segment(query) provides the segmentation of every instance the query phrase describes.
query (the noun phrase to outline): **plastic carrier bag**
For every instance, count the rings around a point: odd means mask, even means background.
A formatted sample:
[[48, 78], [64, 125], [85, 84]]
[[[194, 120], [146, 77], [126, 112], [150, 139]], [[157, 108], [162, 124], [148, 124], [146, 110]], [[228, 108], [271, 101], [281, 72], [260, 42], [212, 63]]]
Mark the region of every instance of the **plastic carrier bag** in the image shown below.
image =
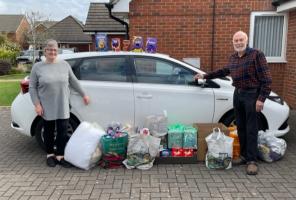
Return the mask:
[[287, 146], [286, 141], [280, 138], [275, 137], [273, 133], [271, 132], [269, 132], [259, 131], [258, 138], [258, 155], [261, 160], [268, 162], [272, 162], [276, 161], [280, 159], [284, 156]]
[[232, 166], [232, 161], [233, 141], [234, 139], [230, 137], [226, 136], [225, 136], [223, 132], [221, 132], [219, 128], [214, 128], [212, 133], [205, 138], [208, 147], [208, 151], [206, 155], [206, 164], [207, 168], [212, 169], [230, 169]]
[[107, 133], [98, 125], [87, 122], [82, 122], [77, 128], [69, 140], [65, 148], [65, 152], [64, 154], [65, 160], [77, 167], [87, 170], [95, 166], [100, 159], [102, 154], [99, 146], [100, 138]]
[[162, 115], [150, 115], [146, 117], [144, 127], [148, 128], [151, 134], [156, 137], [161, 137], [167, 134], [167, 127], [168, 123], [167, 116], [167, 112], [165, 111], [164, 110]]
[[109, 154], [125, 156], [126, 154], [128, 142], [128, 134], [125, 132], [121, 132], [120, 135], [121, 133], [120, 137], [113, 137], [109, 135], [104, 135], [101, 139], [102, 151], [104, 155]]
[[153, 165], [155, 158], [159, 152], [160, 141], [161, 139], [150, 135], [138, 134], [139, 135], [132, 136], [129, 141], [127, 153], [127, 159], [124, 160], [123, 163], [128, 169], [138, 168], [139, 169], [146, 170], [150, 169]]

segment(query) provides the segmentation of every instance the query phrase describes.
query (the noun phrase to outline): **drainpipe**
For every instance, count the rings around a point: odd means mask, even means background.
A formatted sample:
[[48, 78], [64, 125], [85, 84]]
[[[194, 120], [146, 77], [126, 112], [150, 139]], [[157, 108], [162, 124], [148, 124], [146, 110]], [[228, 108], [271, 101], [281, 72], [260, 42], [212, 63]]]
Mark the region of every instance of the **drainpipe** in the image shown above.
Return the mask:
[[216, 2], [217, 1], [213, 0], [213, 8], [212, 23], [212, 44], [211, 59], [211, 71], [215, 70], [214, 69], [214, 49], [215, 43], [214, 45], [215, 39], [215, 24], [216, 12], [215, 14], [216, 6]]
[[111, 11], [113, 8], [113, 4], [105, 4], [105, 7], [108, 9], [109, 13], [109, 17], [115, 20], [124, 25], [125, 25], [126, 32], [125, 39], [128, 40], [129, 40], [129, 27], [128, 23], [112, 15]]

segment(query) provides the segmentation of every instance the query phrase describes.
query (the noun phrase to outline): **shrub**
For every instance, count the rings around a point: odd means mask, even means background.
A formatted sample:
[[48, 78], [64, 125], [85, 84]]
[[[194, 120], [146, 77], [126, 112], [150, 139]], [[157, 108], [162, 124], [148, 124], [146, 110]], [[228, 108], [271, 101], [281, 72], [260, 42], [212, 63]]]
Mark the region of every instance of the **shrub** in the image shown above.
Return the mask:
[[3, 60], [8, 62], [12, 65], [16, 65], [16, 58], [19, 54], [20, 53], [20, 49], [19, 45], [8, 40], [6, 36], [4, 35], [0, 35], [0, 60]]
[[0, 48], [0, 60], [3, 60], [8, 62], [12, 65], [15, 65], [16, 63], [16, 58], [19, 52], [18, 51], [10, 50], [2, 48]]
[[4, 60], [0, 60], [0, 75], [7, 75], [11, 69], [11, 64], [8, 62]]
[[24, 70], [22, 69], [20, 69], [12, 67], [10, 71], [9, 70], [9, 74], [20, 74], [24, 73]]

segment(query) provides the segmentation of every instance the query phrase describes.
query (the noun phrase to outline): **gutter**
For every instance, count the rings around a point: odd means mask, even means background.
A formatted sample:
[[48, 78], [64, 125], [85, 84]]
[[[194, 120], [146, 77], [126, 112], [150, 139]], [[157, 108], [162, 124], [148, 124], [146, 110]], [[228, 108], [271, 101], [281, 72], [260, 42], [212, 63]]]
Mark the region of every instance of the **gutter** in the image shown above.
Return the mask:
[[216, 2], [217, 1], [213, 0], [213, 9], [212, 13], [213, 11], [212, 18], [212, 43], [211, 58], [211, 71], [215, 70], [214, 69], [214, 52], [215, 42], [214, 44], [215, 40], [215, 28], [216, 30], [215, 26], [216, 10]]
[[284, 3], [290, 1], [288, 0], [272, 0], [272, 5], [274, 6], [278, 6]]
[[109, 17], [120, 23], [125, 26], [126, 31], [125, 35], [125, 39], [128, 40], [129, 40], [129, 27], [128, 23], [114, 16], [113, 16], [111, 11], [113, 8], [114, 7], [113, 4], [112, 4], [108, 3], [110, 4], [105, 4], [105, 7], [108, 9], [109, 13]]

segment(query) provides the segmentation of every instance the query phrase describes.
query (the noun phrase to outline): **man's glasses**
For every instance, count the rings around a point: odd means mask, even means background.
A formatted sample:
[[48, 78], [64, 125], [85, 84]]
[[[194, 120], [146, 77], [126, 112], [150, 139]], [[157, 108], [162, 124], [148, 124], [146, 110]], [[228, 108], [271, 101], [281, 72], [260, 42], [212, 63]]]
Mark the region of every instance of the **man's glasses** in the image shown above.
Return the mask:
[[57, 49], [49, 48], [50, 49], [46, 49], [46, 51], [55, 52], [57, 52]]

